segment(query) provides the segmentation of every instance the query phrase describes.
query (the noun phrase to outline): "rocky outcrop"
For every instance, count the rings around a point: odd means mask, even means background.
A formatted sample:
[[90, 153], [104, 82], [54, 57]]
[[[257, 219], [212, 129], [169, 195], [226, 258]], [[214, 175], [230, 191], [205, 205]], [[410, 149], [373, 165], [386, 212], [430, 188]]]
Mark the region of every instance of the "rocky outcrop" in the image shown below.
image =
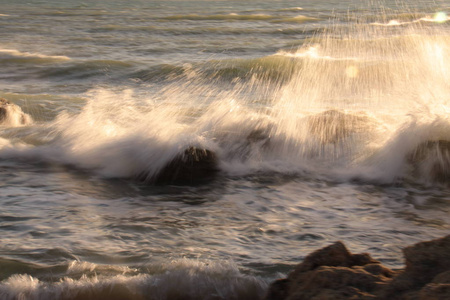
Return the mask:
[[329, 246], [314, 252], [306, 257], [304, 261], [291, 272], [287, 278], [278, 280], [271, 284], [265, 300], [297, 300], [312, 299], [316, 300], [327, 299], [337, 300], [341, 299], [414, 300], [439, 300], [450, 299], [450, 235], [443, 238], [427, 242], [422, 242], [404, 249], [406, 264], [405, 270], [394, 271], [386, 267], [366, 254], [353, 254], [349, 252], [342, 242], [337, 242]]
[[181, 153], [177, 155], [170, 161], [154, 176], [150, 180], [151, 183], [160, 184], [194, 184], [203, 182], [214, 178], [218, 171], [218, 160], [217, 156], [214, 152], [207, 149], [203, 149], [194, 147], [189, 147]]
[[28, 114], [24, 113], [20, 107], [3, 98], [0, 98], [0, 125], [13, 126], [18, 126], [30, 124], [32, 122], [32, 118]]

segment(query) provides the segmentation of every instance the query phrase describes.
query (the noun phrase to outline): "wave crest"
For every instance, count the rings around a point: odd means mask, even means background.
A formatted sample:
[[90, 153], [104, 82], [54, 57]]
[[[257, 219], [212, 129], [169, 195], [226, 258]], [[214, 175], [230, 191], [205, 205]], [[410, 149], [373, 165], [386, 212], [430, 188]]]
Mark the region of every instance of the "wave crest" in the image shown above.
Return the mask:
[[231, 263], [189, 261], [191, 260], [180, 260], [150, 268], [152, 274], [141, 274], [130, 276], [122, 275], [108, 276], [98, 275], [90, 277], [84, 275], [77, 279], [66, 277], [57, 282], [45, 282], [28, 275], [14, 275], [0, 283], [0, 299], [50, 299], [73, 300], [78, 299], [88, 300], [93, 299], [97, 300], [106, 299], [146, 299], [150, 300], [165, 299], [193, 299], [227, 299], [234, 300], [262, 299], [267, 286], [267, 281], [254, 277], [241, 274], [235, 265]]

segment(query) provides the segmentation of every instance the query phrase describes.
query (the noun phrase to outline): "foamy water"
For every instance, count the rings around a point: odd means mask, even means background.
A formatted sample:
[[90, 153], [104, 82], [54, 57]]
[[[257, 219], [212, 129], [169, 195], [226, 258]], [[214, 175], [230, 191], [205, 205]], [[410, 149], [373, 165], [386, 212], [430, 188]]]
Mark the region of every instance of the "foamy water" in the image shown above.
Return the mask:
[[[291, 270], [309, 252], [341, 239], [355, 252], [371, 252], [375, 258], [392, 267], [402, 267], [401, 247], [449, 233], [450, 123], [448, 116], [450, 91], [448, 6], [443, 3], [403, 3], [401, 7], [390, 5], [312, 1], [299, 4], [294, 1], [273, 2], [135, 1], [88, 4], [75, 2], [68, 4], [50, 1], [31, 5], [21, 1], [4, 6], [0, 20], [4, 33], [0, 36], [1, 98], [5, 98], [0, 115], [0, 233], [0, 299], [9, 299], [211, 299], [262, 299], [268, 283]], [[210, 155], [204, 165], [195, 165], [187, 184], [168, 180], [187, 168], [182, 166], [194, 148]]]

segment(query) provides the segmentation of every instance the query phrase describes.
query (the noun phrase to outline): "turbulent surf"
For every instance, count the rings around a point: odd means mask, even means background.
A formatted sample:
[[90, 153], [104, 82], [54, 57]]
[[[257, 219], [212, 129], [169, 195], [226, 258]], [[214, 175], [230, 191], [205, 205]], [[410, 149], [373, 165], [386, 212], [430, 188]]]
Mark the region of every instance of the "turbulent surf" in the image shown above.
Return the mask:
[[344, 0], [337, 5], [319, 1], [288, 2], [144, 1], [136, 0], [93, 3], [47, 1], [31, 5], [22, 0], [4, 6], [0, 16], [0, 25], [5, 31], [0, 40], [1, 89], [0, 98], [0, 229], [3, 237], [0, 247], [0, 298], [9, 299], [254, 299], [262, 299], [269, 282], [282, 275], [309, 252], [335, 240], [345, 240], [355, 252], [369, 251], [379, 260], [393, 268], [402, 265], [401, 247], [445, 234], [449, 228], [450, 135], [449, 103], [450, 87], [450, 44], [448, 6], [437, 2], [366, 4]]

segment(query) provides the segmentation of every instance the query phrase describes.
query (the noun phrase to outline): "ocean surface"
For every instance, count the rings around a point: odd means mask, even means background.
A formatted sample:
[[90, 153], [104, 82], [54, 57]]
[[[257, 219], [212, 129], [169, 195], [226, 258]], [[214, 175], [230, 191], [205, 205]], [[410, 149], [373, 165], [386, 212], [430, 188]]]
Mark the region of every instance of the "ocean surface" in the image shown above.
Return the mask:
[[[130, 0], [86, 1], [2, 0], [0, 8], [0, 97], [10, 102], [0, 102], [0, 198], [0, 299], [262, 299], [270, 281], [285, 275], [310, 252], [341, 239], [352, 252], [370, 252], [374, 258], [393, 268], [403, 267], [402, 247], [450, 233], [450, 32], [449, 1], [333, 1], [316, 0], [292, 1], [174, 1]], [[169, 166], [175, 167], [189, 148], [213, 154], [215, 171], [188, 182], [159, 182], [155, 179]]]

